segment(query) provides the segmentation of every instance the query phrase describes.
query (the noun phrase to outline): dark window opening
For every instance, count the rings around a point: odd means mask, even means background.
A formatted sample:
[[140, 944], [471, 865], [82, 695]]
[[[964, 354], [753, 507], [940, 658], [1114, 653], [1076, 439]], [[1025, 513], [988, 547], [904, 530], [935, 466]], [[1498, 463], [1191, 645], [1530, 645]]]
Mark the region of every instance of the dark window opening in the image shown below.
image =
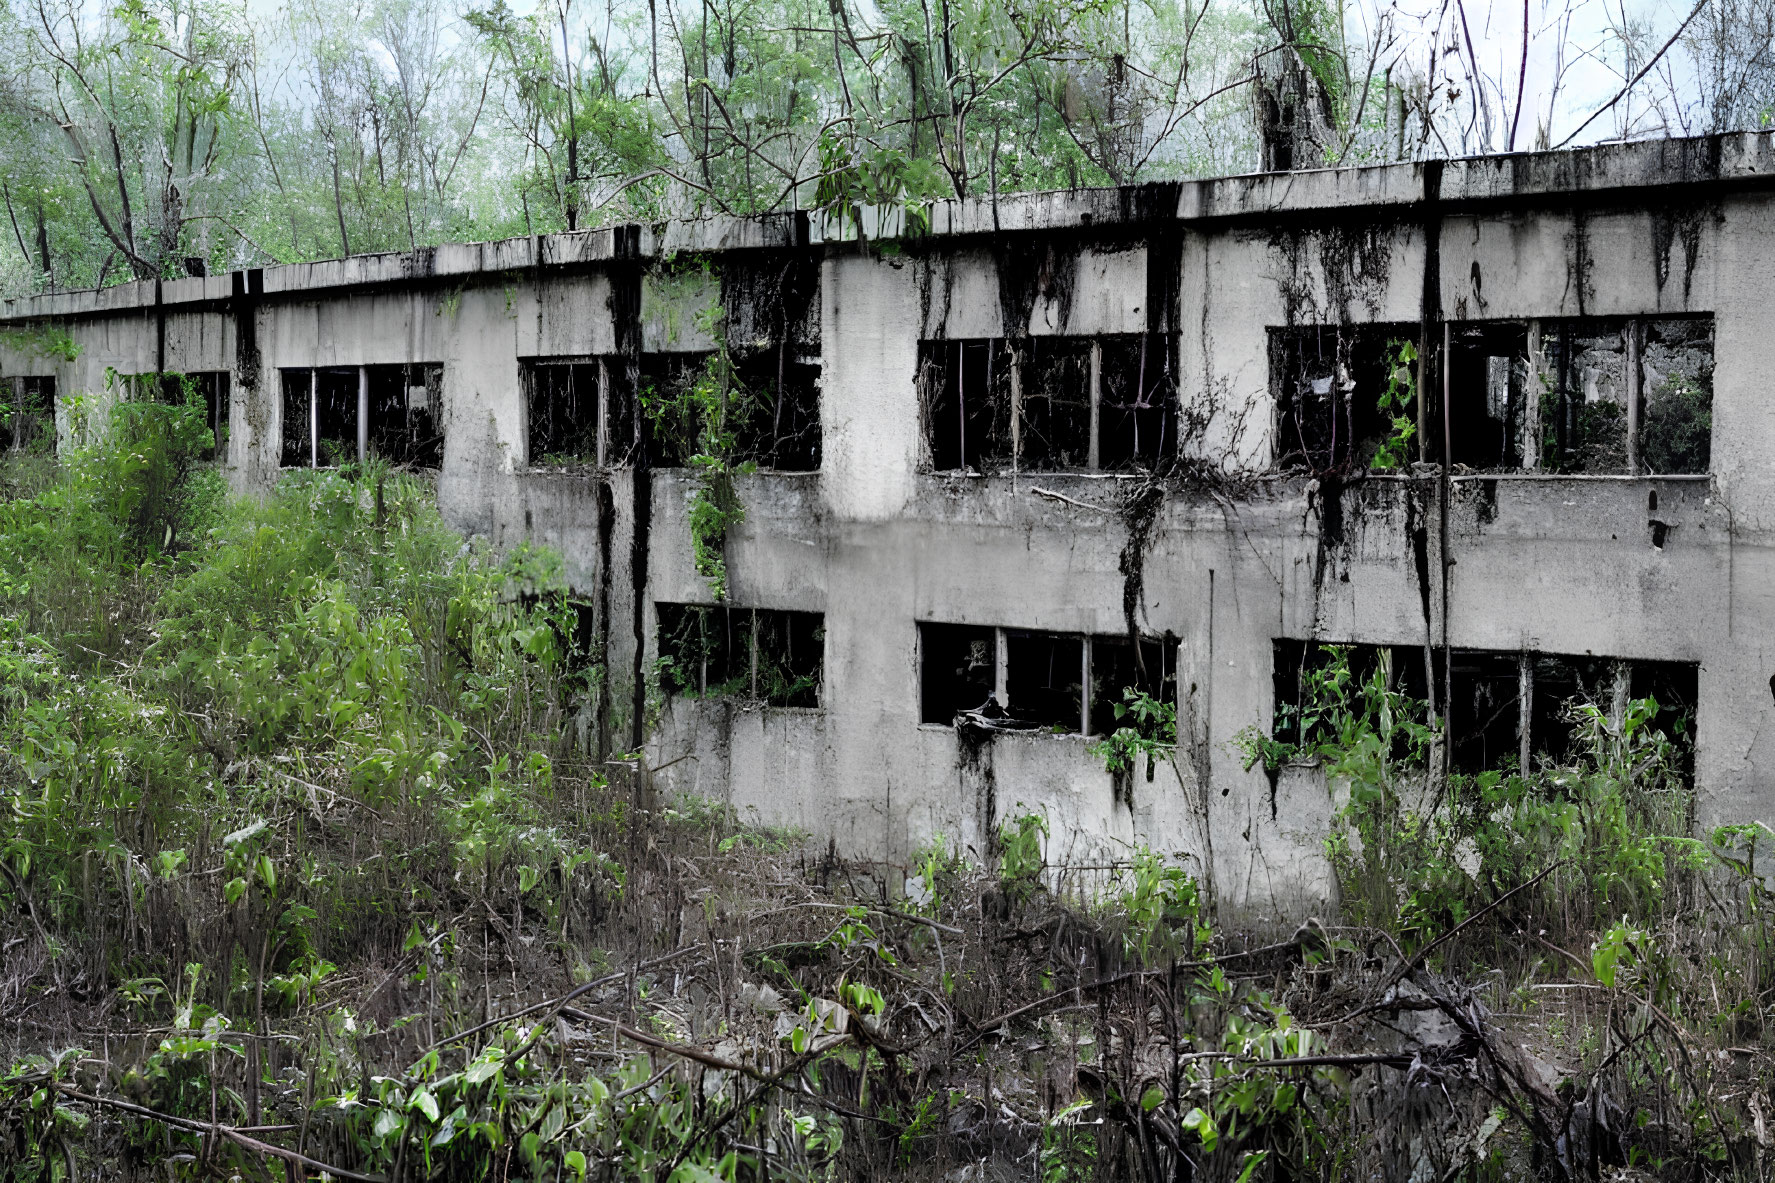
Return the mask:
[[398, 465], [437, 469], [442, 464], [442, 366], [434, 363], [282, 370], [283, 440], [281, 463], [283, 467], [333, 467], [378, 456]]
[[540, 359], [520, 363], [520, 381], [525, 395], [527, 460], [533, 466], [569, 466], [597, 464], [598, 455], [600, 404], [599, 362]]
[[692, 392], [703, 375], [709, 354], [704, 353], [648, 353], [642, 355], [638, 401], [644, 420], [649, 462], [655, 466], [671, 468], [688, 466], [691, 458], [702, 451], [704, 426]]
[[[1646, 725], [1660, 730], [1673, 746], [1677, 765], [1684, 775], [1692, 775], [1698, 669], [1696, 664], [1495, 651], [1454, 650], [1448, 674], [1449, 769], [1464, 774], [1520, 770], [1525, 745], [1521, 727], [1528, 722], [1527, 752], [1531, 763], [1567, 764], [1582, 755], [1580, 724], [1573, 721], [1573, 703], [1588, 704], [1617, 720], [1630, 701], [1652, 698], [1658, 707]], [[1274, 642], [1275, 712], [1271, 736], [1280, 742], [1307, 745], [1329, 738], [1318, 712], [1339, 701], [1360, 709], [1360, 689], [1379, 669], [1387, 686], [1416, 701], [1428, 702], [1426, 672], [1435, 677], [1440, 698], [1443, 669], [1442, 652], [1436, 651], [1433, 671], [1426, 671], [1422, 646], [1333, 645], [1284, 639]], [[1529, 697], [1525, 713], [1522, 698], [1525, 688]]]
[[1710, 471], [1714, 356], [1714, 326], [1712, 317], [1646, 321], [1642, 361], [1642, 410], [1638, 434], [1638, 458], [1643, 471], [1656, 474], [1704, 474]]
[[51, 376], [17, 376], [0, 380], [0, 444], [10, 451], [52, 450], [55, 442], [55, 378]]
[[[1393, 421], [1396, 416], [1416, 420], [1409, 382], [1401, 392], [1395, 375], [1409, 345], [1414, 348], [1419, 329], [1411, 325], [1272, 328], [1269, 337], [1271, 382], [1277, 410], [1276, 461], [1279, 467], [1302, 467], [1314, 472], [1367, 470], [1385, 452], [1396, 453], [1388, 467], [1403, 467], [1410, 457], [1388, 443], [1397, 436]], [[1386, 406], [1387, 400], [1402, 396], [1403, 406]]]
[[1084, 637], [1073, 635], [1010, 631], [1006, 635], [1006, 709], [1012, 718], [1063, 732], [1079, 732], [1084, 725]]
[[1449, 335], [1449, 447], [1451, 463], [1481, 470], [1514, 469], [1523, 467], [1523, 439], [1527, 418], [1525, 399], [1531, 396], [1527, 328], [1520, 323], [1452, 325]]
[[777, 472], [817, 471], [821, 460], [820, 365], [781, 348], [737, 349], [728, 354], [732, 368], [724, 374], [712, 366], [710, 353], [656, 353], [642, 355], [640, 403], [646, 426], [650, 462], [659, 467], [687, 467], [693, 457], [724, 441], [734, 462]]
[[1019, 436], [1018, 468], [1028, 471], [1084, 470], [1091, 465], [1093, 346], [1089, 338], [1037, 337], [1027, 340], [1020, 378], [1021, 419]]
[[636, 415], [638, 410], [634, 387], [630, 380], [628, 363], [620, 355], [601, 358], [604, 386], [602, 390], [601, 426], [603, 450], [602, 463], [608, 467], [622, 467], [634, 463], [636, 450], [644, 442], [637, 431]]
[[922, 341], [919, 347], [919, 385], [922, 418], [932, 466], [937, 471], [992, 471], [1009, 466], [1012, 450], [1010, 404], [1010, 353], [1001, 339]]
[[1456, 651], [1450, 669], [1450, 769], [1465, 773], [1519, 768], [1521, 752], [1521, 661], [1516, 653]]
[[1097, 735], [1106, 735], [1131, 722], [1117, 716], [1116, 708], [1126, 703], [1126, 692], [1132, 688], [1167, 703], [1175, 703], [1177, 695], [1176, 672], [1178, 645], [1174, 639], [1140, 638], [1138, 663], [1134, 646], [1126, 637], [1091, 637], [1090, 648], [1091, 683], [1090, 706], [1090, 733]]
[[1557, 763], [1571, 760], [1578, 754], [1575, 730], [1568, 716], [1573, 701], [1595, 705], [1606, 712], [1612, 705], [1614, 694], [1615, 663], [1605, 658], [1549, 655], [1531, 655], [1532, 695], [1530, 717], [1530, 747], [1533, 754], [1546, 757]]
[[741, 351], [735, 358], [736, 391], [729, 409], [735, 436], [736, 458], [757, 464], [762, 469], [786, 472], [818, 471], [821, 461], [820, 386], [821, 368], [817, 361], [800, 360], [786, 347]]
[[1553, 473], [1628, 473], [1628, 417], [1629, 387], [1627, 326], [1623, 321], [1567, 320], [1546, 324], [1544, 345], [1551, 386], [1541, 400], [1541, 467]]
[[317, 372], [313, 408], [314, 438], [314, 466], [333, 467], [359, 459], [357, 441], [359, 374], [356, 369], [325, 369]]
[[699, 697], [730, 696], [761, 700], [774, 707], [818, 707], [823, 679], [824, 633], [822, 613], [658, 603], [661, 685], [666, 694]]
[[1138, 661], [1134, 644], [1124, 635], [1087, 636], [967, 625], [920, 623], [920, 718], [922, 723], [950, 725], [959, 713], [975, 711], [994, 701], [1003, 713], [995, 717], [1000, 727], [1105, 735], [1131, 723], [1115, 713], [1132, 688], [1174, 705], [1177, 693], [1178, 641], [1171, 636], [1140, 638]]
[[1100, 387], [1099, 468], [1108, 471], [1158, 468], [1178, 445], [1176, 393], [1169, 371], [1165, 338], [1144, 334], [1108, 337], [1101, 339]]
[[1024, 339], [1014, 351], [1004, 339], [921, 341], [919, 384], [924, 433], [932, 470], [989, 473], [1013, 468], [1030, 472], [1155, 470], [1176, 447], [1177, 410], [1164, 336], [1120, 334], [1093, 337], [1041, 336]]
[[300, 369], [283, 371], [283, 432], [282, 467], [332, 467], [358, 459], [358, 417], [359, 369], [333, 367], [316, 370]]
[[209, 461], [225, 456], [229, 431], [231, 377], [229, 371], [164, 371], [114, 375], [122, 396], [131, 401], [152, 402], [167, 406], [201, 406], [209, 438], [200, 458]]
[[1674, 746], [1679, 768], [1684, 777], [1692, 780], [1693, 776], [1699, 665], [1695, 663], [1636, 661], [1630, 665], [1629, 695], [1632, 700], [1653, 699], [1659, 708], [1649, 721], [1650, 726], [1662, 732]]
[[309, 467], [312, 463], [312, 435], [310, 414], [311, 370], [285, 370], [281, 372], [282, 394], [281, 434], [282, 448], [280, 462], [281, 467]]
[[[1273, 681], [1275, 708], [1272, 735], [1278, 741], [1293, 744], [1311, 743], [1324, 738], [1310, 712], [1303, 716], [1303, 708], [1316, 701], [1322, 704], [1328, 699], [1354, 698], [1379, 669], [1384, 686], [1422, 703], [1428, 700], [1428, 677], [1422, 648], [1400, 646], [1334, 645], [1280, 638], [1273, 643]], [[1434, 672], [1439, 684], [1443, 665], [1437, 652]]]
[[1539, 440], [1541, 468], [1562, 473], [1706, 474], [1711, 464], [1714, 326], [1712, 317], [1623, 319], [1591, 319], [1548, 322], [1542, 327], [1544, 352]]
[[442, 466], [444, 440], [441, 424], [442, 366], [435, 364], [367, 366], [369, 419], [366, 438], [371, 453], [397, 465], [436, 469]]
[[932, 623], [919, 623], [921, 697], [920, 722], [946, 725], [953, 722], [958, 713], [980, 709], [995, 692], [997, 673], [997, 630], [989, 627]]

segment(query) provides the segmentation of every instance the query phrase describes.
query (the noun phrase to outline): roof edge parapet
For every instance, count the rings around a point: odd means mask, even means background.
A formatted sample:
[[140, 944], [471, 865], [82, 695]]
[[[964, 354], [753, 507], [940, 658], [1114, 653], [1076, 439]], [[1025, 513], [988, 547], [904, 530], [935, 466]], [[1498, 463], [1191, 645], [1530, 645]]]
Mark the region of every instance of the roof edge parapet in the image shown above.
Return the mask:
[[[640, 258], [759, 249], [781, 249], [907, 237], [907, 211], [902, 207], [863, 207], [855, 218], [794, 211], [747, 217], [720, 216], [434, 247], [264, 267], [253, 295], [289, 299], [333, 290], [441, 283], [528, 270], [606, 265], [625, 256], [622, 239], [637, 243]], [[958, 237], [1051, 230], [1130, 227], [1157, 221], [1251, 221], [1341, 210], [1407, 208], [1425, 201], [1430, 168], [1422, 162], [1321, 169], [933, 202], [920, 237]], [[1441, 162], [1437, 198], [1453, 206], [1568, 199], [1645, 190], [1775, 181], [1775, 131], [1606, 144], [1582, 149], [1464, 158]], [[143, 281], [0, 300], [0, 323], [214, 306], [242, 289], [227, 275], [160, 281]]]

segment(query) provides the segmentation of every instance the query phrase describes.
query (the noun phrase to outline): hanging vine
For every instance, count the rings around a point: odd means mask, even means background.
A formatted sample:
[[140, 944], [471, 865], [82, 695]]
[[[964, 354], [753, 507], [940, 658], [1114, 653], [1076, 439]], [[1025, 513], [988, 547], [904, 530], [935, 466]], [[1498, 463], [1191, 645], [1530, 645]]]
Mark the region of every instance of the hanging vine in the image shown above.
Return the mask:
[[743, 521], [746, 513], [733, 483], [734, 474], [753, 470], [753, 463], [736, 463], [739, 435], [755, 403], [740, 381], [726, 340], [726, 310], [714, 302], [696, 313], [696, 327], [713, 345], [700, 370], [682, 381], [667, 381], [641, 390], [641, 407], [656, 438], [678, 434], [690, 468], [696, 473], [698, 485], [688, 509], [695, 571], [707, 581], [717, 602], [726, 601], [729, 579], [724, 545], [729, 531]]

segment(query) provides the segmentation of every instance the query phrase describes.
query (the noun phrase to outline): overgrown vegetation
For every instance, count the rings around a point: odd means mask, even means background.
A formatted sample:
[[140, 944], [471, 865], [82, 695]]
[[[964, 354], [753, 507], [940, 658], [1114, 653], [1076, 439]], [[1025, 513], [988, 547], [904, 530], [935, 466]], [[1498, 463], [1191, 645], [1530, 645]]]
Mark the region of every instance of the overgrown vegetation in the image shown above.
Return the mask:
[[1389, 342], [1387, 353], [1387, 385], [1378, 398], [1378, 409], [1387, 426], [1387, 433], [1371, 462], [1371, 468], [1383, 471], [1397, 470], [1408, 464], [1412, 442], [1416, 435], [1416, 415], [1418, 375], [1416, 367], [1418, 353], [1415, 343], [1403, 340]]
[[[63, 458], [9, 462], [0, 514], [0, 944], [8, 1068], [0, 1079], [0, 1173], [19, 1180], [312, 1177], [453, 1180], [946, 1178], [985, 1167], [1040, 1179], [1567, 1178], [1629, 1163], [1660, 1177], [1753, 1179], [1759, 1171], [1771, 970], [1768, 891], [1755, 871], [1760, 825], [1692, 838], [1686, 778], [1652, 703], [1572, 707], [1581, 742], [1563, 764], [1442, 778], [1435, 722], [1377, 673], [1361, 679], [1333, 652], [1279, 733], [1243, 736], [1255, 759], [1322, 767], [1343, 802], [1329, 849], [1342, 915], [1249, 931], [1217, 917], [1212, 877], [1149, 849], [1085, 869], [1051, 862], [1047, 818], [1016, 807], [980, 851], [936, 839], [901, 869], [853, 863], [695, 800], [656, 801], [644, 756], [586, 753], [568, 722], [599, 687], [576, 663], [557, 559], [541, 550], [494, 555], [443, 527], [424, 484], [377, 466], [293, 472], [264, 500], [229, 502], [201, 454], [199, 408], [123, 403]], [[1176, 763], [1176, 706], [1133, 691], [1096, 754], [1121, 775]]]
[[676, 450], [685, 453], [698, 482], [687, 512], [696, 572], [707, 580], [716, 602], [725, 601], [727, 592], [726, 538], [730, 529], [744, 521], [745, 510], [734, 486], [733, 476], [754, 466], [736, 459], [738, 434], [755, 408], [751, 395], [739, 381], [726, 341], [725, 310], [718, 303], [696, 310], [696, 330], [714, 344], [702, 366], [685, 381], [664, 383], [641, 391], [641, 407], [656, 436], [677, 435]]
[[[1238, 0], [1177, 6], [1074, 0], [837, 6], [805, 0], [758, 0], [718, 6], [663, 0], [596, 5], [303, 0], [263, 10], [205, 0], [10, 0], [0, 7], [0, 129], [10, 150], [0, 175], [0, 290], [53, 291], [292, 262], [712, 213], [817, 210], [839, 233], [863, 233], [871, 206], [914, 235], [927, 227], [932, 200], [1241, 173], [1258, 165], [1257, 110], [1286, 105], [1296, 166], [1420, 159], [1767, 126], [1775, 73], [1765, 50], [1775, 23], [1772, 0], [1711, 2], [1689, 14], [1644, 4], [1627, 13], [1590, 0], [1543, 12], [1534, 35], [1562, 65], [1554, 85], [1535, 84], [1527, 32], [1471, 29], [1459, 10], [1370, 12], [1339, 0]], [[1612, 94], [1619, 78], [1632, 80], [1600, 109], [1567, 96]], [[1278, 71], [1300, 78], [1278, 92]]]

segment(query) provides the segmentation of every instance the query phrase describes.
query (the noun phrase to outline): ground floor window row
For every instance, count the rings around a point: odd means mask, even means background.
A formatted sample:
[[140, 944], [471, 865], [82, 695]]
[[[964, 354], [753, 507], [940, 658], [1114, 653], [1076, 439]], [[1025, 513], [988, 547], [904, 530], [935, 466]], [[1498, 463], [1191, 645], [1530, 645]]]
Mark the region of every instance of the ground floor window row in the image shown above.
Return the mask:
[[644, 353], [634, 375], [625, 359], [613, 356], [531, 358], [520, 361], [527, 457], [533, 467], [633, 464], [637, 448], [645, 448], [650, 465], [683, 468], [698, 454], [724, 454], [730, 461], [776, 471], [815, 471], [821, 466], [820, 363], [784, 347], [734, 349], [726, 353]]
[[[926, 622], [917, 624], [921, 722], [951, 725], [959, 714], [978, 711], [1009, 726], [1066, 733], [1105, 735], [1121, 725], [1114, 710], [1130, 687], [1175, 702], [1178, 644], [1173, 638], [1141, 638], [1138, 648], [1124, 635], [1090, 635]], [[821, 613], [660, 602], [655, 605], [659, 642], [658, 674], [661, 691], [669, 697], [739, 697], [787, 707], [820, 707], [824, 691], [824, 619]]]
[[822, 613], [661, 602], [655, 605], [660, 655], [656, 665], [661, 691], [668, 697], [739, 697], [782, 707], [817, 707], [822, 704], [824, 659], [824, 619]]
[[1159, 334], [1111, 334], [1094, 336], [926, 340], [919, 343], [918, 382], [927, 461], [935, 471], [1111, 471], [1152, 470], [1177, 451], [1178, 416], [1173, 364], [1175, 337]]
[[1578, 318], [1448, 323], [1430, 344], [1429, 389], [1418, 407], [1419, 354], [1425, 347], [1419, 324], [1272, 327], [1269, 338], [1271, 388], [1276, 404], [1275, 459], [1280, 467], [1354, 471], [1401, 468], [1413, 460], [1442, 460], [1474, 470], [1602, 474], [1705, 474], [1710, 468], [1714, 361], [1713, 316], [1648, 318]]
[[[225, 454], [229, 432], [231, 377], [227, 370], [122, 374], [109, 370], [109, 379], [116, 393], [127, 400], [176, 405], [202, 405], [209, 441], [202, 458], [209, 461]], [[0, 379], [0, 447], [10, 450], [51, 449], [55, 448], [56, 380], [53, 376], [14, 376]]]
[[430, 468], [441, 467], [443, 448], [443, 367], [433, 363], [282, 369], [282, 467], [324, 468], [379, 457], [397, 465]]
[[959, 714], [978, 711], [1010, 723], [1057, 732], [1103, 735], [1120, 726], [1115, 710], [1130, 687], [1175, 703], [1178, 644], [1173, 638], [1141, 638], [1138, 647], [1125, 635], [1092, 635], [930, 622], [919, 623], [920, 717], [922, 723], [950, 725]]
[[1380, 672], [1388, 685], [1440, 712], [1446, 685], [1450, 770], [1465, 773], [1532, 768], [1541, 762], [1561, 763], [1578, 754], [1579, 727], [1571, 718], [1571, 703], [1589, 703], [1618, 724], [1633, 701], [1651, 699], [1657, 707], [1647, 723], [1663, 732], [1673, 745], [1684, 773], [1692, 772], [1699, 665], [1692, 663], [1519, 652], [1456, 649], [1448, 653], [1419, 646], [1329, 645], [1318, 642], [1282, 639], [1274, 642], [1274, 739], [1293, 745], [1307, 741], [1328, 695], [1338, 694], [1337, 675], [1348, 673], [1340, 684], [1347, 688]]
[[46, 446], [53, 447], [55, 428], [55, 400], [56, 382], [54, 376], [13, 376], [0, 379], [0, 447], [13, 451], [24, 451]]

